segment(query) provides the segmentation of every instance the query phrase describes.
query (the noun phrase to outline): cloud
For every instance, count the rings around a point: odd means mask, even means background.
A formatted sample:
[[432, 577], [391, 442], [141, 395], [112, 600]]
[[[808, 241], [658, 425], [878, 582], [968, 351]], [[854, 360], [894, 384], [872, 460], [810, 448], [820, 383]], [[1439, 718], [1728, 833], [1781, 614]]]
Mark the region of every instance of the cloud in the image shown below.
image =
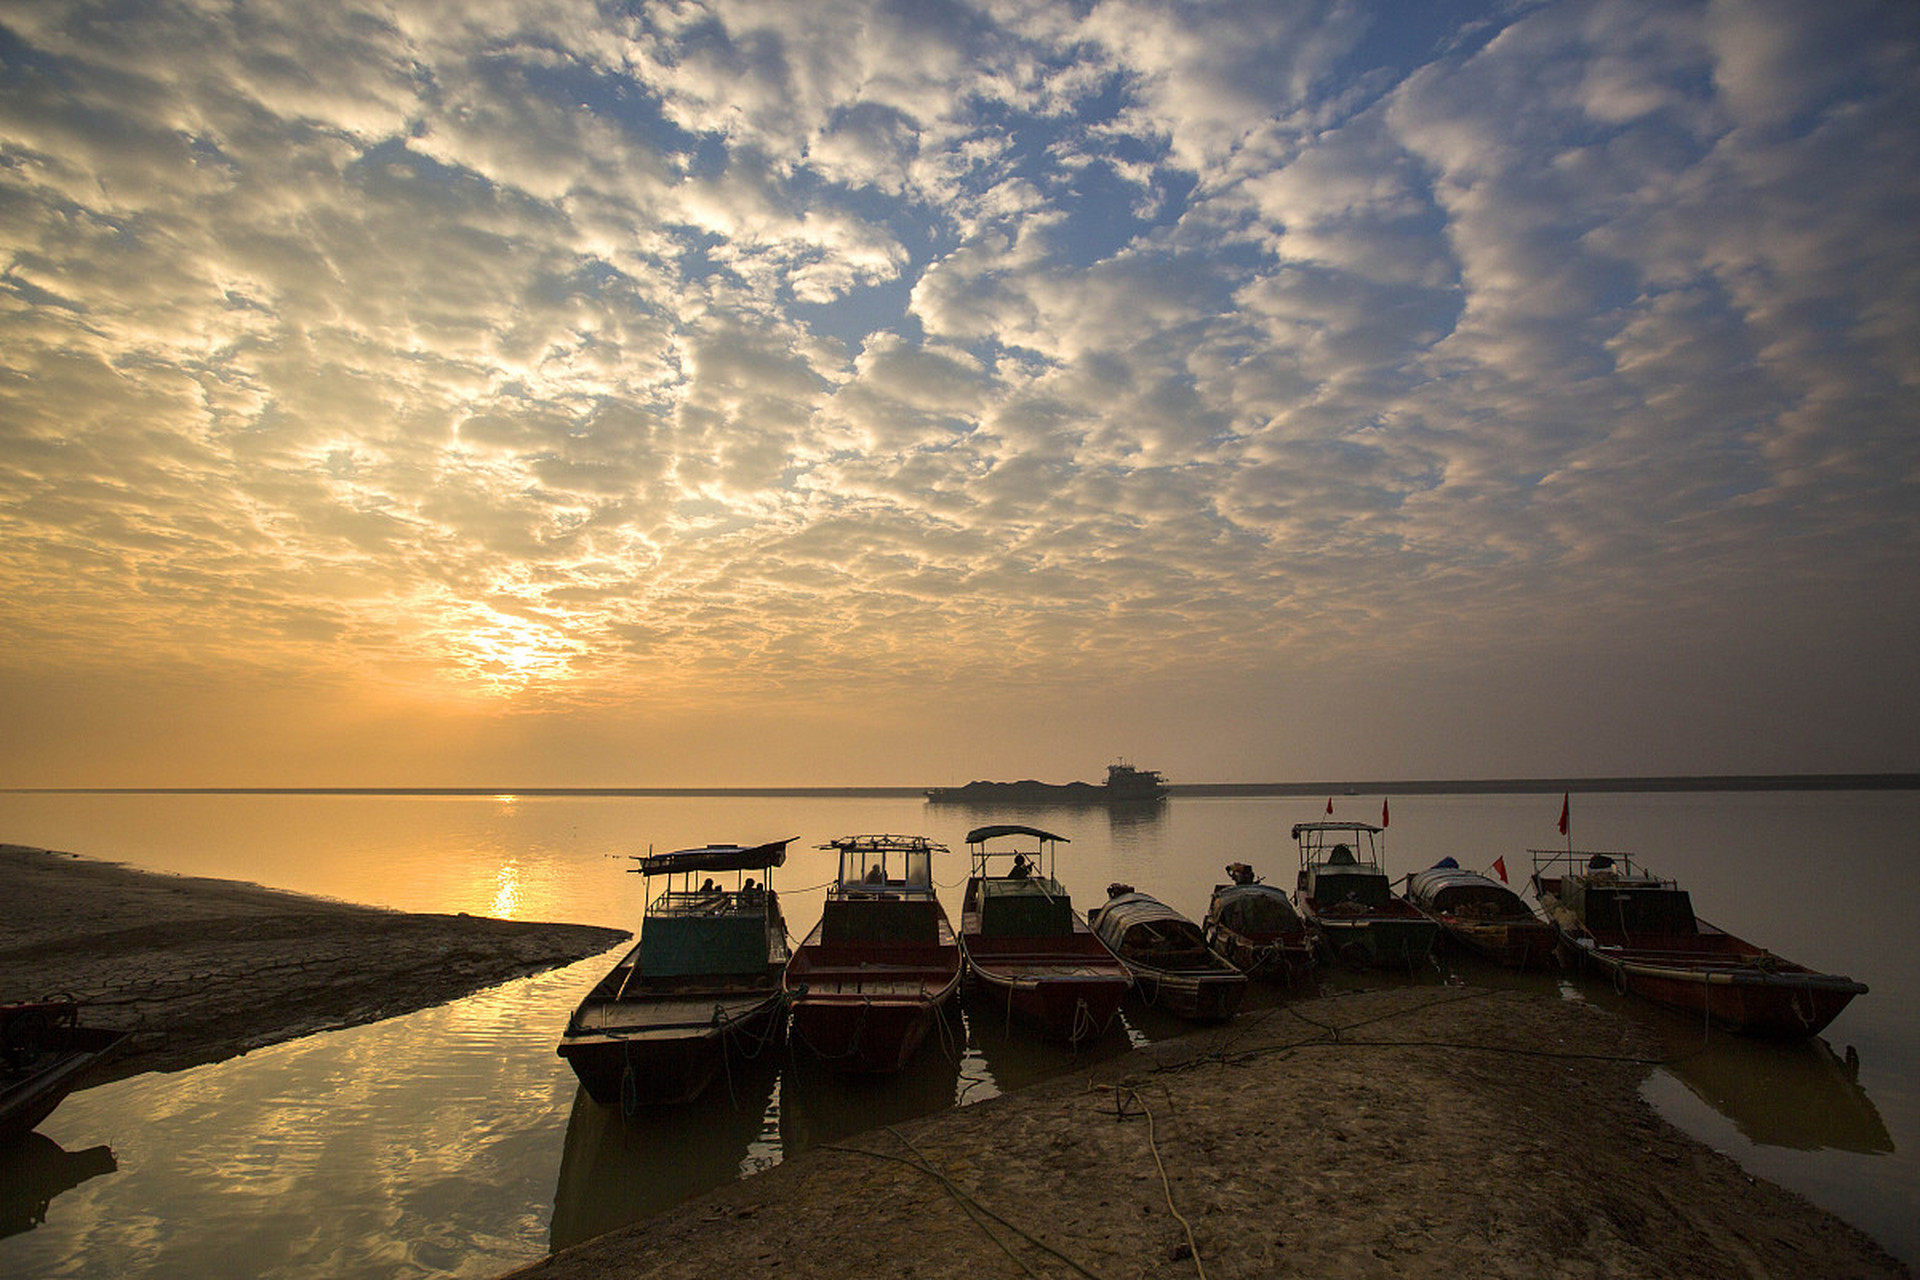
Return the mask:
[[[134, 14], [79, 5], [9, 9], [0, 127], [0, 582], [19, 606], [0, 628], [20, 668], [295, 671], [319, 683], [417, 686], [571, 711], [623, 703], [829, 699], [972, 682], [982, 691], [1281, 688], [1300, 671], [1368, 663], [1423, 671], [1439, 652], [1525, 655], [1528, 639], [1657, 665], [1655, 633], [1683, 620], [1712, 637], [1766, 621], [1783, 639], [1753, 666], [1776, 671], [1847, 588], [1912, 596], [1920, 264], [1912, 221], [1920, 24], [1903, 7], [1605, 3], [1475, 7], [1391, 22], [1373, 5], [1156, 3], [796, 6], [733, 0], [619, 10], [552, 4], [174, 7]], [[1576, 638], [1558, 620], [1576, 603], [1593, 627]]]

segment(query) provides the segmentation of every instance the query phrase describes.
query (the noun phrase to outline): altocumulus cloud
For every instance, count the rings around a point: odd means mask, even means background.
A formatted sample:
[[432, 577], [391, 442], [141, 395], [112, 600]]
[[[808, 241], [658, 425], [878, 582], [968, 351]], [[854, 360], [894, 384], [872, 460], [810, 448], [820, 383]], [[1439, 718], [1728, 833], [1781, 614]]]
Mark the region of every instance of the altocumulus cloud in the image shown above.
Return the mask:
[[578, 706], [640, 685], [665, 698], [955, 678], [994, 688], [1155, 679], [1176, 668], [1275, 687], [1276, 671], [1548, 644], [1662, 660], [1660, 633], [1812, 635], [1837, 603], [1870, 591], [1878, 606], [1868, 665], [1914, 637], [1920, 359], [1920, 15], [1906, 3], [1493, 3], [1438, 6], [1414, 19], [1389, 5], [985, 2], [977, 4], [177, 3], [0, 3], [0, 566], [9, 664], [18, 671], [159, 662], [420, 676]]

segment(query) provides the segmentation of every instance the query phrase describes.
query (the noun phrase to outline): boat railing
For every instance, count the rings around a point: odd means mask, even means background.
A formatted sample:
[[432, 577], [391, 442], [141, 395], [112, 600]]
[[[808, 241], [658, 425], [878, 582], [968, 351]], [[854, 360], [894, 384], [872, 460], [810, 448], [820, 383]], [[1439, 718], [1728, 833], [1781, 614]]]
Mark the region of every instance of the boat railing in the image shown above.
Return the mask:
[[1311, 822], [1294, 824], [1291, 837], [1297, 842], [1301, 868], [1329, 865], [1342, 845], [1356, 864], [1384, 872], [1384, 829], [1365, 823], [1341, 822]]
[[844, 891], [877, 891], [923, 895], [931, 895], [934, 891], [930, 857], [936, 852], [948, 852], [945, 845], [920, 835], [868, 834], [840, 838], [823, 844], [819, 848], [838, 850], [840, 857], [837, 888]]
[[1635, 854], [1623, 851], [1570, 849], [1528, 849], [1536, 879], [1550, 874], [1594, 876], [1600, 874], [1609, 874], [1616, 879], [1659, 883], [1670, 886], [1675, 882], [1651, 875], [1635, 865]]

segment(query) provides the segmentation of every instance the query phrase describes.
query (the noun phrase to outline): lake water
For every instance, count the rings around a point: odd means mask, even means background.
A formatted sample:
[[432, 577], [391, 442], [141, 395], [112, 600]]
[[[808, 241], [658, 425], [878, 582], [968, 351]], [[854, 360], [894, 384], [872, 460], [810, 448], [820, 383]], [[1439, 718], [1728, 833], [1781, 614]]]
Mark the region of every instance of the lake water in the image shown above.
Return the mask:
[[[488, 1277], [856, 1130], [991, 1096], [1077, 1065], [1068, 1053], [1029, 1043], [988, 1016], [958, 1016], [902, 1078], [840, 1081], [779, 1054], [742, 1069], [692, 1108], [628, 1120], [584, 1101], [553, 1046], [571, 1008], [618, 952], [420, 1013], [272, 1047], [220, 1064], [115, 1083], [70, 1097], [25, 1147], [0, 1156], [0, 1274], [11, 1276]], [[1321, 798], [1176, 798], [1150, 812], [934, 806], [912, 797], [511, 797], [51, 795], [0, 794], [0, 841], [59, 848], [153, 870], [220, 877], [400, 909], [638, 926], [644, 889], [627, 856], [709, 843], [799, 837], [776, 881], [796, 937], [816, 921], [834, 855], [813, 847], [837, 835], [883, 831], [931, 835], [955, 850], [936, 870], [950, 914], [966, 872], [963, 834], [980, 821], [1023, 821], [1066, 835], [1058, 869], [1083, 909], [1123, 879], [1198, 918], [1227, 861], [1248, 861], [1270, 881], [1292, 883], [1291, 823], [1323, 817]], [[1812, 1046], [1756, 1045], [1552, 976], [1514, 979], [1453, 960], [1470, 981], [1516, 981], [1623, 1009], [1665, 1036], [1675, 1059], [1646, 1085], [1648, 1099], [1683, 1128], [1864, 1229], [1910, 1266], [1920, 1265], [1920, 975], [1912, 956], [1920, 898], [1920, 793], [1577, 794], [1572, 831], [1577, 847], [1626, 850], [1689, 887], [1702, 917], [1803, 963], [1852, 975], [1871, 986]], [[1501, 856], [1516, 883], [1530, 870], [1526, 849], [1558, 845], [1559, 796], [1393, 796], [1387, 858], [1396, 876], [1449, 856], [1483, 870]], [[1178, 1033], [1179, 1027], [1132, 1007], [1099, 1054]], [[1378, 822], [1381, 797], [1340, 797], [1336, 817]]]

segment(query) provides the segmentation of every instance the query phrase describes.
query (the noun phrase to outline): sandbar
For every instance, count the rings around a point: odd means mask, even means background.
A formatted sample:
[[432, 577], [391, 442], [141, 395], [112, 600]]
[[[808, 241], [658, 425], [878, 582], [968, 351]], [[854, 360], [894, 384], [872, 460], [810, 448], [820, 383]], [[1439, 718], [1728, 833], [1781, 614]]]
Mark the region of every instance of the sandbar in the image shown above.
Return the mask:
[[614, 928], [393, 911], [296, 894], [239, 882], [153, 873], [73, 854], [0, 844], [0, 1002], [68, 995], [83, 1002], [88, 1024], [132, 1030], [128, 1046], [94, 1075], [89, 1084], [216, 1061], [314, 1032], [366, 1023], [443, 1003], [503, 982], [599, 954], [630, 935]]

